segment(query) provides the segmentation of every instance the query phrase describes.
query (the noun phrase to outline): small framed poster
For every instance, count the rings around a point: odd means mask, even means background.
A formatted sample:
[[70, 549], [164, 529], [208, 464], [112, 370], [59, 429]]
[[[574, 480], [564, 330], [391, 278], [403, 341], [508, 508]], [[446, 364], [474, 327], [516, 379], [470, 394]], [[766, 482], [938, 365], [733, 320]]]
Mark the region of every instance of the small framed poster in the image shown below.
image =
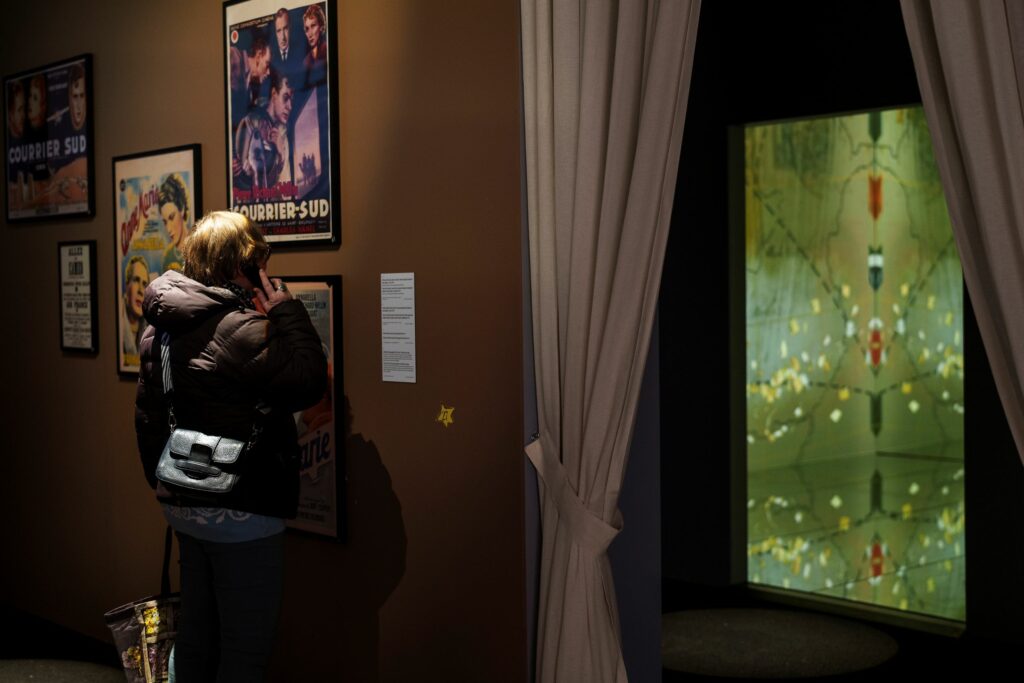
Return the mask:
[[4, 82], [5, 114], [6, 218], [10, 222], [95, 215], [92, 110], [92, 55], [84, 55], [5, 77]]
[[282, 245], [331, 244], [339, 241], [341, 208], [340, 201], [336, 35], [335, 1], [311, 2], [307, 0], [232, 0], [224, 4], [223, 43], [224, 56], [228, 203], [233, 211], [243, 213], [259, 224], [268, 242]]
[[150, 281], [166, 271], [181, 269], [180, 245], [193, 228], [197, 216], [202, 212], [201, 189], [201, 150], [198, 143], [113, 158], [113, 182], [116, 303], [117, 309], [117, 365], [119, 374], [133, 374], [139, 371], [139, 342], [147, 324], [142, 309], [144, 292]]
[[96, 241], [62, 242], [58, 244], [58, 257], [61, 349], [65, 351], [81, 351], [95, 353], [98, 349], [98, 323], [97, 292], [95, 283], [96, 263]]
[[345, 541], [344, 450], [345, 418], [337, 400], [340, 395], [342, 359], [341, 348], [341, 276], [281, 276], [294, 297], [303, 303], [320, 338], [328, 366], [328, 385], [324, 397], [318, 404], [295, 414], [301, 452], [299, 501], [297, 517], [287, 523], [290, 528]]

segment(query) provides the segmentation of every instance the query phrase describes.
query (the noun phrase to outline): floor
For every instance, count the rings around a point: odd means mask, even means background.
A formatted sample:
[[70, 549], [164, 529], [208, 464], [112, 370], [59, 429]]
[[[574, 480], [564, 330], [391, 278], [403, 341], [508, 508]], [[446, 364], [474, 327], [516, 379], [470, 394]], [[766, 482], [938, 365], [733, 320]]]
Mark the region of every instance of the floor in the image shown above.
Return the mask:
[[[893, 637], [899, 643], [899, 653], [885, 664], [870, 670], [841, 676], [829, 677], [828, 681], [877, 681], [881, 678], [912, 677], [917, 679], [933, 677], [940, 680], [949, 680], [982, 670], [995, 671], [1002, 665], [1016, 667], [1020, 657], [1014, 657], [1016, 650], [1013, 645], [971, 638], [967, 636], [953, 637], [933, 634], [910, 628], [904, 628], [878, 623], [870, 624]], [[738, 607], [759, 607], [771, 609], [799, 609], [769, 601], [751, 593], [745, 586], [721, 588], [698, 587], [666, 580], [663, 587], [663, 602], [666, 612], [688, 609]], [[669, 683], [680, 681], [724, 680], [720, 678], [704, 677], [665, 671], [663, 681]]]
[[95, 663], [120, 669], [120, 663], [113, 645], [93, 639], [7, 605], [0, 603], [0, 630], [4, 635], [0, 640], [0, 660], [29, 659], [53, 659]]
[[[834, 677], [831, 681], [877, 681], [879, 676], [935, 677], [945, 679], [967, 674], [978, 669], [995, 670], [1002, 664], [1009, 665], [1015, 661], [1013, 646], [963, 637], [954, 638], [880, 624], [873, 625], [898, 640], [900, 650], [896, 657], [880, 667], [860, 673]], [[0, 641], [0, 660], [27, 659], [49, 659], [88, 662], [119, 668], [118, 657], [112, 645], [69, 630], [6, 605], [0, 605], [0, 631], [5, 635]], [[690, 608], [727, 607], [764, 607], [778, 609], [789, 609], [753, 596], [743, 587], [722, 588], [694, 587], [667, 580], [664, 587], [664, 601], [667, 612]], [[682, 681], [721, 680], [666, 671], [663, 678], [664, 683]], [[5, 679], [0, 670], [0, 683], [13, 679]]]

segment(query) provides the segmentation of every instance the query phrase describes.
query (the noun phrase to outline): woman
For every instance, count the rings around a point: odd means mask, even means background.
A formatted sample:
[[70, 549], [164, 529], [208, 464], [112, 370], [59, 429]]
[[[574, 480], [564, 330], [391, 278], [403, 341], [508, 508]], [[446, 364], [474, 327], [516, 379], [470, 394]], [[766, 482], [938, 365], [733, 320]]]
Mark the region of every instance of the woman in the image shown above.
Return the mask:
[[164, 224], [168, 237], [168, 242], [162, 261], [162, 270], [181, 270], [181, 246], [188, 230], [189, 212], [189, 204], [188, 191], [184, 178], [178, 173], [168, 174], [161, 184], [158, 191], [159, 212]]
[[325, 29], [326, 19], [323, 9], [316, 3], [308, 6], [303, 15], [303, 29], [307, 40], [308, 50], [304, 63], [306, 76], [304, 85], [306, 89], [322, 84], [326, 82], [327, 51]]
[[[136, 403], [136, 430], [145, 473], [180, 541], [182, 610], [174, 655], [176, 679], [185, 683], [208, 681], [261, 681], [273, 641], [283, 584], [283, 519], [295, 517], [298, 494], [298, 447], [293, 413], [312, 406], [322, 398], [326, 381], [326, 358], [304, 306], [293, 298], [281, 280], [270, 280], [265, 271], [271, 249], [254, 224], [240, 213], [212, 212], [203, 218], [182, 245], [183, 272], [168, 271], [147, 288], [143, 307], [150, 323], [140, 344], [141, 366]], [[259, 424], [259, 435], [244, 456], [241, 474], [235, 488], [214, 501], [168, 490], [155, 479], [155, 468], [169, 433], [167, 402], [163, 389], [160, 350], [164, 333], [168, 333], [173, 405], [177, 426], [248, 441]], [[258, 269], [257, 286], [247, 277]], [[270, 407], [265, 416], [255, 406]]]

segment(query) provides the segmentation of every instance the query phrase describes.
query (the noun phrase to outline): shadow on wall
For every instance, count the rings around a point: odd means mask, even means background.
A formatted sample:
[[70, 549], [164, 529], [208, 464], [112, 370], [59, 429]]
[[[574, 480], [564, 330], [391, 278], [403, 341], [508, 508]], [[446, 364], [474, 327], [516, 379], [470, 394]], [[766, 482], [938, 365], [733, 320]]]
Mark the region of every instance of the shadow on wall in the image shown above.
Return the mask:
[[372, 683], [380, 680], [379, 657], [379, 610], [398, 585], [405, 573], [407, 540], [399, 501], [392, 488], [391, 478], [374, 443], [366, 440], [359, 433], [351, 434], [352, 414], [347, 395], [345, 401], [345, 485], [349, 492], [346, 507], [347, 545], [301, 535], [288, 535], [286, 547], [285, 595], [276, 647], [267, 680], [335, 680], [343, 670], [347, 679]]

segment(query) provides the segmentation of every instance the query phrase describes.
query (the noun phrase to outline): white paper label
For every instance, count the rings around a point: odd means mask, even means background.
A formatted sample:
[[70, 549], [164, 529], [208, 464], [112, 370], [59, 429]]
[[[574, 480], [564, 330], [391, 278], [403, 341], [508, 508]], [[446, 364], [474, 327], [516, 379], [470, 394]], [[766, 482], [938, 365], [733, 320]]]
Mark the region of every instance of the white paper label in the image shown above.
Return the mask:
[[416, 383], [415, 310], [415, 286], [414, 273], [381, 273], [382, 366], [382, 381]]
[[60, 247], [62, 341], [63, 347], [81, 349], [91, 349], [92, 343], [91, 277], [89, 246], [84, 244], [64, 245]]

